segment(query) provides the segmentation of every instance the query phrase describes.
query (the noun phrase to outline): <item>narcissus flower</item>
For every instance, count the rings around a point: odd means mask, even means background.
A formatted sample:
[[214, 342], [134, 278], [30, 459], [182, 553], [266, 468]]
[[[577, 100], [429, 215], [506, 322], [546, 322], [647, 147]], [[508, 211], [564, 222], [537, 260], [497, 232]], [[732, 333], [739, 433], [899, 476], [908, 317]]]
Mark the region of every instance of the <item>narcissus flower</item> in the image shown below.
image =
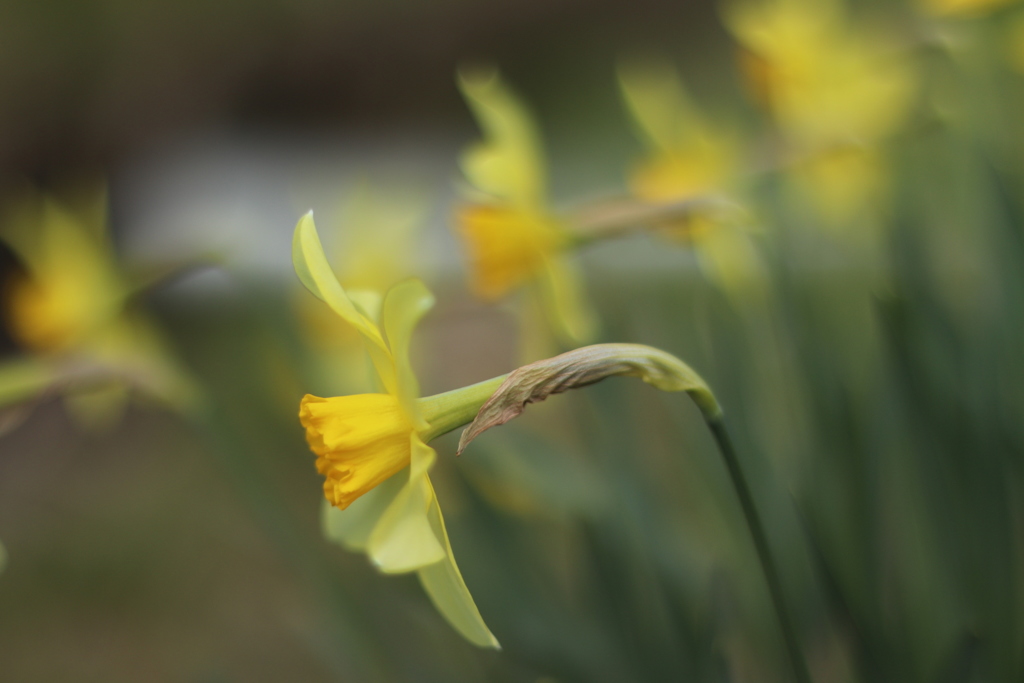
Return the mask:
[[787, 146], [787, 158], [796, 179], [816, 201], [824, 216], [841, 222], [871, 204], [885, 185], [885, 167], [879, 144], [898, 129], [909, 112], [916, 86], [913, 66], [904, 53], [885, 44], [876, 31], [861, 30], [851, 24], [841, 0], [739, 0], [727, 6], [726, 24], [743, 48], [740, 59], [753, 93], [773, 116]]
[[419, 400], [418, 384], [409, 362], [409, 342], [416, 323], [433, 306], [433, 297], [419, 280], [407, 280], [391, 288], [384, 298], [378, 321], [348, 295], [333, 273], [324, 254], [311, 214], [306, 214], [297, 224], [293, 245], [294, 266], [302, 283], [362, 336], [382, 389], [380, 393], [324, 398], [307, 395], [301, 401], [299, 416], [311, 449], [317, 454], [316, 469], [325, 476], [324, 493], [331, 506], [324, 515], [328, 535], [351, 550], [364, 551], [381, 571], [388, 573], [417, 572], [422, 585], [440, 612], [465, 638], [482, 647], [499, 647], [481, 617], [456, 564], [436, 496], [428, 475], [437, 453], [426, 444], [432, 438], [469, 421], [503, 378]]
[[694, 247], [704, 272], [727, 291], [737, 293], [748, 290], [747, 284], [760, 268], [759, 259], [743, 224], [743, 213], [734, 207], [725, 209], [724, 198], [734, 191], [739, 173], [740, 143], [735, 133], [708, 120], [692, 102], [676, 72], [670, 65], [660, 62], [629, 64], [619, 68], [619, 83], [626, 103], [650, 152], [634, 168], [628, 181], [634, 196], [647, 202], [665, 204], [700, 198], [718, 198], [718, 202], [708, 202], [706, 210], [695, 210], [677, 223], [670, 224], [664, 232], [690, 243]]
[[73, 412], [88, 424], [103, 425], [119, 414], [131, 386], [184, 411], [195, 407], [198, 393], [165, 351], [154, 326], [130, 299], [139, 291], [120, 268], [107, 235], [105, 192], [95, 192], [85, 204], [72, 210], [52, 200], [26, 191], [20, 203], [8, 209], [0, 228], [0, 238], [11, 247], [27, 270], [3, 284], [3, 312], [13, 337], [31, 354], [0, 370], [0, 393], [11, 403], [52, 387], [60, 389]]
[[528, 404], [544, 400], [549, 395], [588, 385], [614, 375], [636, 376], [665, 391], [687, 391], [708, 418], [720, 418], [719, 406], [704, 381], [684, 363], [667, 353], [637, 344], [608, 344], [585, 347], [521, 367], [510, 374], [434, 396], [418, 399], [418, 383], [409, 363], [410, 336], [417, 322], [433, 306], [433, 297], [419, 280], [407, 280], [391, 288], [384, 298], [379, 323], [350, 298], [333, 273], [321, 247], [311, 213], [299, 220], [293, 242], [293, 264], [302, 283], [363, 336], [382, 389], [377, 393], [325, 398], [307, 395], [300, 402], [299, 418], [324, 480], [326, 530], [329, 537], [352, 550], [365, 552], [380, 570], [387, 573], [416, 572], [433, 603], [454, 628], [475, 645], [499, 647], [482, 618], [456, 564], [429, 473], [437, 453], [426, 444], [433, 438], [470, 423], [460, 442], [459, 452], [476, 436], [521, 414]]
[[459, 85], [486, 138], [469, 148], [462, 157], [462, 169], [477, 194], [457, 211], [457, 230], [465, 245], [471, 264], [471, 287], [484, 300], [494, 301], [525, 285], [535, 285], [552, 328], [564, 343], [577, 344], [592, 339], [596, 330], [596, 320], [584, 296], [581, 278], [564, 252], [574, 242], [564, 220], [551, 210], [547, 202], [545, 162], [537, 130], [529, 113], [515, 95], [503, 84], [497, 70], [460, 72]]

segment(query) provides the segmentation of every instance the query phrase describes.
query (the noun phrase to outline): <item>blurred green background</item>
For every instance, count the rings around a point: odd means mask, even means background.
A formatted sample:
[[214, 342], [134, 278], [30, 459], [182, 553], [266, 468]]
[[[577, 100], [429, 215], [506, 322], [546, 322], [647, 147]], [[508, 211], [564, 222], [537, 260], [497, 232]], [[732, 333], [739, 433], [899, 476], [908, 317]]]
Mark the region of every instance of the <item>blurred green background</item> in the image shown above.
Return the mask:
[[[791, 676], [764, 580], [726, 472], [696, 408], [686, 399], [622, 378], [556, 397], [482, 437], [457, 459], [455, 434], [439, 439], [434, 479], [461, 571], [502, 651], [480, 650], [463, 641], [435, 611], [413, 576], [380, 576], [365, 559], [326, 542], [320, 530], [321, 483], [296, 415], [302, 394], [347, 394], [309, 330], [305, 298], [290, 268], [291, 230], [312, 206], [329, 247], [344, 245], [345, 207], [360, 187], [373, 186], [417, 205], [423, 228], [414, 244], [393, 249], [411, 273], [426, 278], [439, 302], [417, 331], [414, 363], [426, 396], [508, 372], [522, 362], [525, 332], [515, 302], [491, 307], [472, 298], [451, 220], [461, 184], [457, 155], [480, 134], [455, 84], [458, 66], [493, 62], [532, 109], [548, 153], [552, 203], [566, 208], [627, 193], [630, 167], [647, 151], [620, 93], [616, 70], [624, 59], [653, 56], [675, 64], [695, 104], [710, 121], [734, 127], [745, 151], [732, 193], [744, 207], [761, 266], [746, 295], [708, 274], [698, 243], [639, 232], [585, 246], [578, 255], [604, 341], [650, 344], [680, 356], [705, 376], [722, 403], [764, 521], [813, 681], [1018, 681], [1024, 679], [1024, 497], [1024, 251], [1023, 10], [1010, 3], [853, 3], [836, 25], [889, 41], [881, 72], [904, 68], [913, 82], [899, 122], [862, 145], [878, 154], [882, 191], [864, 194], [840, 220], [813, 202], [798, 161], [775, 163], [814, 136], [789, 129], [779, 101], [762, 96], [727, 6], [708, 2], [325, 2], [186, 2], [6, 2], [0, 10], [0, 187], [6, 223], [23, 197], [46, 193], [72, 206], [83, 183], [106, 178], [110, 232], [121, 264], [149, 285], [129, 298], [161, 336], [160, 351], [204, 398], [200, 411], [174, 409], [174, 399], [137, 390], [119, 418], [84, 422], [53, 385], [0, 411], [0, 534], [8, 559], [0, 579], [0, 681], [787, 681]], [[1, 348], [9, 368], [33, 354], [6, 315]], [[839, 93], [810, 118], [843, 122], [862, 96]], [[6, 290], [30, 268], [17, 249], [2, 249], [0, 271]], [[799, 10], [789, 24], [762, 24], [787, 46], [803, 36]], [[829, 180], [843, 192], [864, 180], [842, 165]], [[147, 277], [199, 264], [167, 280]]]

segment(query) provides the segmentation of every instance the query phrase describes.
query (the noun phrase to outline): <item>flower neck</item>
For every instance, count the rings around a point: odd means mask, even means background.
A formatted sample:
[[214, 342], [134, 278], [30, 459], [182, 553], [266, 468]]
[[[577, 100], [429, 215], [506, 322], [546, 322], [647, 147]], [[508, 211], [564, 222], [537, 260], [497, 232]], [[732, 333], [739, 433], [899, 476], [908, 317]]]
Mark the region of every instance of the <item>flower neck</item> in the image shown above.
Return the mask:
[[419, 435], [425, 443], [435, 438], [473, 421], [482, 406], [493, 394], [508, 375], [503, 375], [468, 386], [417, 400], [417, 405], [421, 415], [430, 426]]

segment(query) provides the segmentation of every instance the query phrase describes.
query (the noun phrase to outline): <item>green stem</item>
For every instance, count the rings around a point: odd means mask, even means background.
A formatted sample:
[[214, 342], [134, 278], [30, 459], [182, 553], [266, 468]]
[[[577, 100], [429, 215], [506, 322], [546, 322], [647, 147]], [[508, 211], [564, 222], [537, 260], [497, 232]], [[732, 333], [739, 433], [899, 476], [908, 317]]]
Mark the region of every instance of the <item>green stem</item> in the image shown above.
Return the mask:
[[811, 683], [811, 678], [801, 651], [792, 618], [787, 608], [777, 567], [773, 557], [747, 481], [744, 475], [722, 415], [705, 419], [714, 437], [725, 463], [738, 498], [762, 568], [796, 680], [800, 683]]
[[425, 443], [435, 438], [473, 421], [484, 403], [492, 396], [508, 375], [503, 375], [471, 385], [417, 400], [422, 416], [431, 427], [420, 435]]
[[578, 210], [568, 216], [568, 229], [572, 237], [573, 245], [577, 247], [601, 240], [613, 238], [638, 230], [664, 227], [701, 213], [736, 210], [736, 204], [721, 195], [707, 194], [682, 199], [670, 202], [648, 202], [631, 199], [607, 201]]

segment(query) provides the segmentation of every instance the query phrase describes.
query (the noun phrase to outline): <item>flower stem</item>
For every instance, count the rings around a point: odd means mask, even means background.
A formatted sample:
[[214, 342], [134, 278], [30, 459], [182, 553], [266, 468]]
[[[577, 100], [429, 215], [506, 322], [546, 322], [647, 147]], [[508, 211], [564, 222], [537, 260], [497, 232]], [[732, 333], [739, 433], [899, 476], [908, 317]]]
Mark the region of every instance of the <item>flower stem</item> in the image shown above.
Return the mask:
[[706, 418], [706, 422], [714, 438], [725, 463], [738, 498], [763, 571], [795, 678], [800, 683], [810, 683], [811, 679], [801, 651], [792, 618], [787, 608], [776, 564], [774, 560], [748, 484], [741, 467], [722, 415]]
[[649, 202], [630, 198], [605, 200], [578, 209], [568, 215], [568, 228], [573, 238], [573, 243], [577, 246], [600, 240], [618, 237], [636, 230], [661, 228], [703, 213], [720, 213], [739, 210], [737, 204], [718, 194], [709, 194], [689, 197], [669, 202]]
[[472, 385], [432, 396], [418, 399], [417, 402], [424, 418], [431, 427], [419, 436], [426, 442], [473, 421], [481, 407], [504, 381], [507, 375], [502, 375]]

